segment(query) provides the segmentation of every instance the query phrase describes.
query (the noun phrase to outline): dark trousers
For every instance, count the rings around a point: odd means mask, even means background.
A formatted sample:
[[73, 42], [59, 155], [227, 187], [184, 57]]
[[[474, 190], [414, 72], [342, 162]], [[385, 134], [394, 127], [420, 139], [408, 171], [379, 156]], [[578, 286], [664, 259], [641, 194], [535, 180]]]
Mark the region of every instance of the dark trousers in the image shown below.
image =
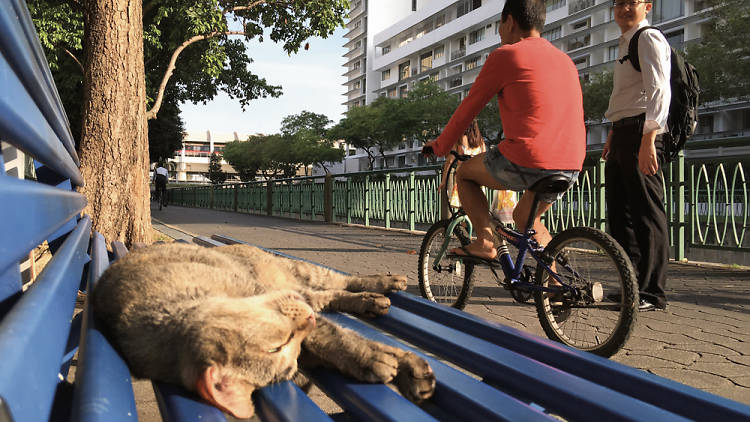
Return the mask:
[[613, 135], [605, 168], [607, 214], [610, 232], [630, 257], [637, 274], [641, 298], [660, 306], [666, 305], [665, 289], [666, 285], [666, 272], [669, 254], [669, 236], [665, 209], [663, 202], [664, 196], [662, 170], [665, 160], [661, 135], [657, 135], [656, 146], [659, 168], [656, 174], [651, 176], [645, 175], [638, 168], [638, 154], [641, 141], [644, 121], [644, 115], [635, 117], [621, 120], [613, 124]]

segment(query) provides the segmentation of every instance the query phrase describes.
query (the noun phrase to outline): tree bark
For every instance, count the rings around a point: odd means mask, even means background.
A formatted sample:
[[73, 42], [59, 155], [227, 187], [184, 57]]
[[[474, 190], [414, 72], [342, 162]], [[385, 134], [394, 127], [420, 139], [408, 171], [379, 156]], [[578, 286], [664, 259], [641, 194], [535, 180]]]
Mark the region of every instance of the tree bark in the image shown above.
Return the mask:
[[119, 240], [129, 245], [136, 242], [149, 242], [150, 223], [148, 167], [148, 152], [143, 45], [142, 0], [90, 0], [85, 3], [85, 29], [84, 42], [85, 56], [83, 122], [80, 150], [81, 169], [86, 185], [81, 190], [89, 201], [85, 212], [91, 215], [94, 229], [102, 234], [108, 241]]

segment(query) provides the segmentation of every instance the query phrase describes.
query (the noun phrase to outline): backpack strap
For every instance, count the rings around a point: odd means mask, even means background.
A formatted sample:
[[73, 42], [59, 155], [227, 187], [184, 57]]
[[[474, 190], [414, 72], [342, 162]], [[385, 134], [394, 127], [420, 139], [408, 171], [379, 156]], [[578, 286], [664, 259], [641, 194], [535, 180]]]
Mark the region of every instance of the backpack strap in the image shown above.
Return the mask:
[[640, 63], [638, 53], [638, 41], [641, 33], [648, 29], [655, 29], [661, 32], [659, 28], [652, 26], [645, 26], [637, 30], [631, 39], [628, 46], [628, 52], [626, 56], [619, 60], [622, 64], [625, 60], [629, 60], [636, 71], [641, 72]]

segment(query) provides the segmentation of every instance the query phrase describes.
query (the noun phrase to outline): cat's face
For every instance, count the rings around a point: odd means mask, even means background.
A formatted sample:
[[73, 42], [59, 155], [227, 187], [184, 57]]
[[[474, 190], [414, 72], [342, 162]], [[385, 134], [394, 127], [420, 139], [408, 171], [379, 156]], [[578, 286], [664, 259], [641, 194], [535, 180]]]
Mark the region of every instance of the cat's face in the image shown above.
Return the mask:
[[183, 379], [187, 385], [195, 388], [204, 399], [239, 418], [252, 417], [253, 411], [250, 395], [253, 391], [275, 382], [289, 379], [297, 372], [297, 359], [300, 353], [302, 340], [315, 328], [315, 317], [312, 309], [297, 292], [280, 291], [269, 294], [228, 301], [221, 306], [222, 312], [213, 312], [212, 318], [199, 337], [206, 346], [199, 349], [208, 351], [208, 369], [200, 369], [196, 380], [190, 386], [190, 380], [196, 379], [194, 369], [184, 366]]

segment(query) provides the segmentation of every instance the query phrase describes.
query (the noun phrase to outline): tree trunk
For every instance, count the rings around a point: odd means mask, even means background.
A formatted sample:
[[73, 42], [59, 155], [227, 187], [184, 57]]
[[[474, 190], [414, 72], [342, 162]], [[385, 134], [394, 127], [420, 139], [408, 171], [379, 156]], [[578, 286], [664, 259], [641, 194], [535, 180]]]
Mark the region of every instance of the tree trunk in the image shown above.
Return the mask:
[[150, 222], [148, 172], [148, 152], [143, 45], [142, 0], [90, 0], [85, 3], [85, 32], [84, 39], [85, 57], [83, 122], [80, 151], [81, 169], [86, 185], [82, 190], [89, 202], [85, 212], [92, 216], [94, 229], [104, 235], [108, 241], [120, 240], [129, 245], [136, 242], [149, 242]]

